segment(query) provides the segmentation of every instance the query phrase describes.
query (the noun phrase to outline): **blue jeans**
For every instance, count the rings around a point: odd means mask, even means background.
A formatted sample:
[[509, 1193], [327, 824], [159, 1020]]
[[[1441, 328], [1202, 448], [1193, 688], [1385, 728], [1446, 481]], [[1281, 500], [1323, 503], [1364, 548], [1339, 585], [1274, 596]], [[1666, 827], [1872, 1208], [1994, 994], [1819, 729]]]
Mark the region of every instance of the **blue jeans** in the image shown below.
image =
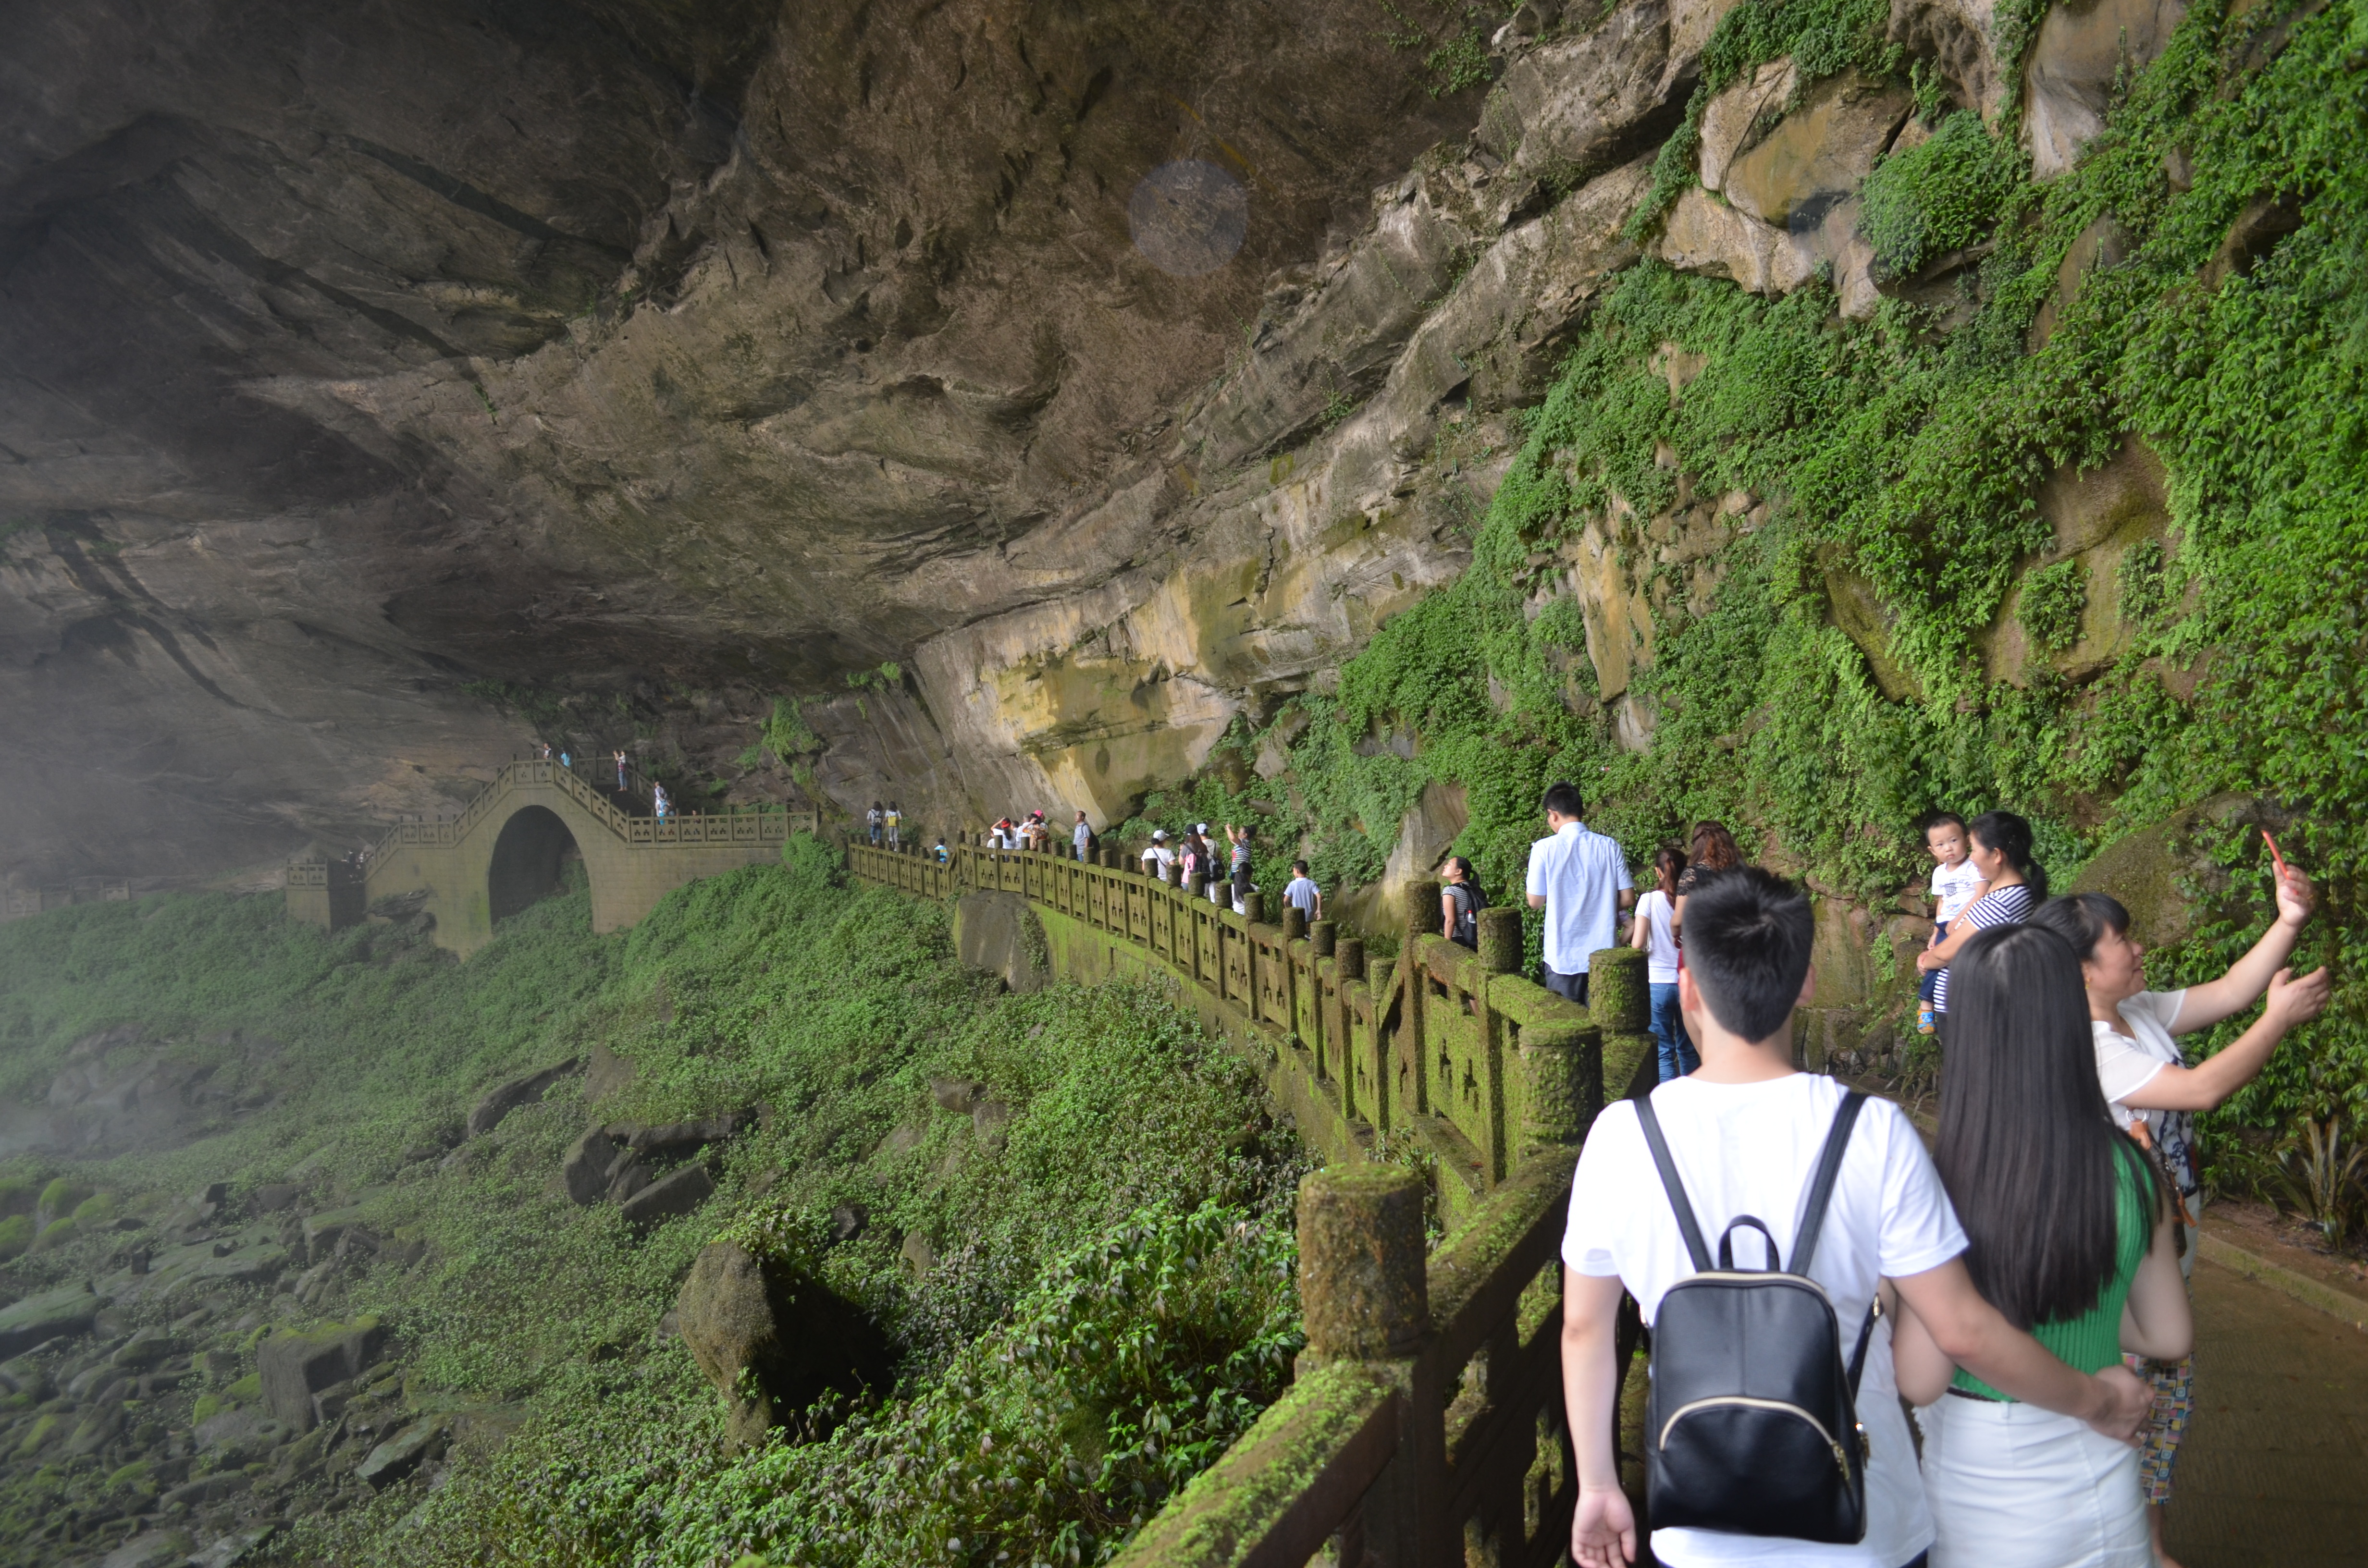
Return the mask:
[[[1935, 999], [1941, 971], [1937, 969], [1922, 972], [1918, 986], [1918, 1002], [1929, 1008]], [[1941, 922], [1936, 930], [1936, 938], [1945, 941], [1951, 922]]]
[[1652, 1029], [1658, 1042], [1658, 1080], [1664, 1082], [1693, 1072], [1701, 1066], [1699, 1056], [1686, 1031], [1679, 1009], [1677, 983], [1650, 983], [1649, 986]]

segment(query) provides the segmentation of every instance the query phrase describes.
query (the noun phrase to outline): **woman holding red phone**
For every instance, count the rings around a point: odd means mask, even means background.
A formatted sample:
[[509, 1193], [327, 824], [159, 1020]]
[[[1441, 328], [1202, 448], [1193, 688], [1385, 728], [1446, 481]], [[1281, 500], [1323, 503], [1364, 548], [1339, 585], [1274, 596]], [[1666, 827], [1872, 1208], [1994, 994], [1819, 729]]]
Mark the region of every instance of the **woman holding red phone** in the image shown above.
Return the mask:
[[[2179, 1197], [2184, 1237], [2181, 1272], [2192, 1274], [2202, 1196], [2192, 1129], [2193, 1113], [2214, 1109], [2256, 1077], [2285, 1034], [2324, 1011], [2331, 988], [2326, 967], [2297, 979], [2286, 964], [2316, 904], [2310, 881], [2285, 865], [2272, 845], [2277, 918], [2248, 954], [2217, 980], [2167, 993], [2146, 990], [2140, 945], [2129, 937], [2130, 917], [2120, 902], [2099, 892], [2059, 898], [2041, 907], [2030, 919], [2065, 937], [2081, 960], [2100, 1085], [2118, 1123], [2135, 1139], [2156, 1152]], [[2146, 1363], [2138, 1369], [2157, 1388], [2156, 1411], [2142, 1431], [2141, 1471], [2158, 1562], [2177, 1568], [2161, 1551], [2161, 1513], [2169, 1501], [2175, 1453], [2192, 1407], [2192, 1358]], [[2223, 1050], [2191, 1068], [2173, 1037], [2205, 1029], [2249, 1008], [2267, 994], [2261, 1017]]]

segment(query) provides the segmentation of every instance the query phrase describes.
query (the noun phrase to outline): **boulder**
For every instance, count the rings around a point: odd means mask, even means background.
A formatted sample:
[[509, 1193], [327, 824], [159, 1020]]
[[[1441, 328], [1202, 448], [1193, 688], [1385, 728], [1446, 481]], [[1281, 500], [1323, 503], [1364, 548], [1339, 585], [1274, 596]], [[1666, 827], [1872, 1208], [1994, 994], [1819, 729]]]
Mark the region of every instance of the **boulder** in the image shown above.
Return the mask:
[[108, 1304], [108, 1299], [93, 1294], [85, 1286], [78, 1284], [27, 1297], [0, 1311], [0, 1358], [12, 1358], [52, 1339], [87, 1332], [99, 1311]]
[[964, 967], [1001, 976], [1010, 991], [1025, 994], [1039, 991], [1050, 983], [1047, 942], [1041, 921], [1024, 896], [1015, 892], [987, 891], [966, 893], [955, 903], [954, 935], [958, 957]]
[[2237, 213], [2214, 256], [2200, 274], [2200, 280], [2205, 290], [2215, 289], [2229, 277], [2248, 274], [2285, 235], [2300, 229], [2304, 217], [2300, 199], [2290, 192], [2258, 196]]
[[600, 1125], [589, 1126], [569, 1148], [563, 1161], [562, 1176], [569, 1198], [578, 1205], [588, 1206], [599, 1201], [607, 1192], [610, 1171], [620, 1151], [617, 1143]]
[[707, 1118], [663, 1124], [647, 1125], [627, 1122], [610, 1123], [606, 1129], [607, 1135], [635, 1152], [676, 1155], [731, 1138], [757, 1119], [754, 1111], [732, 1111]]
[[1997, 0], [1891, 0], [1886, 35], [1889, 40], [1935, 64], [1956, 102], [1979, 112], [1986, 121], [1994, 124], [2006, 106], [2009, 75], [2000, 67], [1996, 50]]
[[1720, 187], [1733, 206], [1773, 227], [1797, 233], [1815, 228], [1830, 207], [1852, 195], [1914, 108], [1913, 96], [1905, 88], [1847, 72], [1807, 88], [1798, 108], [1727, 164]]
[[894, 1357], [883, 1336], [859, 1308], [781, 1261], [763, 1259], [733, 1243], [718, 1242], [701, 1250], [682, 1290], [675, 1312], [680, 1334], [702, 1373], [732, 1406], [726, 1432], [735, 1445], [758, 1441], [771, 1426], [800, 1414], [833, 1390], [846, 1394], [887, 1378]]
[[1731, 279], [1748, 291], [1763, 295], [1788, 293], [1815, 277], [1817, 257], [1806, 243], [1723, 202], [1695, 186], [1681, 194], [1665, 221], [1656, 252], [1673, 267]]
[[538, 1101], [553, 1084], [582, 1068], [582, 1059], [572, 1059], [502, 1084], [485, 1095], [471, 1111], [466, 1123], [466, 1135], [472, 1139], [493, 1131], [512, 1110], [522, 1105]]
[[830, 1215], [830, 1228], [834, 1241], [844, 1243], [858, 1239], [868, 1225], [870, 1216], [867, 1207], [855, 1203], [842, 1203], [834, 1207]]
[[2187, 9], [2185, 0], [2066, 0], [2049, 8], [2031, 45], [2023, 67], [2023, 131], [2032, 152], [2033, 177], [2046, 180], [2071, 169], [2082, 149], [2101, 131], [2118, 82], [2125, 82], [2159, 55]]
[[933, 1246], [920, 1231], [911, 1231], [904, 1236], [900, 1248], [900, 1260], [916, 1284], [924, 1279], [936, 1266], [937, 1256]]
[[655, 1176], [648, 1163], [629, 1151], [620, 1151], [609, 1165], [603, 1190], [605, 1198], [612, 1203], [622, 1204], [649, 1186]]
[[1762, 64], [1752, 74], [1730, 84], [1706, 104], [1700, 127], [1699, 180], [1705, 188], [1722, 189], [1729, 167], [1737, 155], [1759, 142], [1779, 121], [1797, 85], [1797, 73], [1790, 57]]
[[703, 1166], [695, 1164], [682, 1167], [643, 1187], [619, 1205], [627, 1221], [636, 1226], [646, 1226], [691, 1212], [713, 1194], [716, 1186]]
[[120, 1402], [112, 1404], [102, 1404], [85, 1415], [67, 1439], [63, 1451], [69, 1459], [93, 1454], [121, 1434], [125, 1425], [125, 1415]]
[[330, 1324], [306, 1334], [282, 1333], [265, 1340], [256, 1353], [264, 1405], [278, 1421], [299, 1431], [310, 1431], [317, 1417], [313, 1396], [319, 1391], [350, 1380], [374, 1361], [384, 1336], [376, 1317], [364, 1317], [347, 1324]]
[[174, 1357], [186, 1353], [188, 1347], [185, 1341], [174, 1334], [154, 1327], [142, 1328], [115, 1352], [111, 1359], [113, 1365], [134, 1371], [148, 1369]]
[[375, 1490], [381, 1490], [401, 1481], [440, 1450], [447, 1427], [440, 1417], [424, 1417], [406, 1426], [373, 1448], [356, 1468], [355, 1476]]
[[971, 1111], [974, 1136], [981, 1148], [990, 1153], [998, 1152], [1004, 1147], [1012, 1113], [1011, 1108], [1004, 1101], [990, 1098], [982, 1101]]
[[928, 1080], [931, 1096], [939, 1107], [947, 1111], [968, 1114], [986, 1093], [987, 1087], [983, 1082], [969, 1079], [934, 1076]]
[[2073, 305], [2082, 290], [2089, 272], [2116, 267], [2130, 252], [2130, 237], [2112, 214], [2102, 214], [2077, 234], [2059, 267], [2055, 290], [2039, 312], [2029, 333], [2029, 346], [2034, 353], [2049, 341], [2062, 314]]
[[291, 1207], [302, 1194], [302, 1187], [297, 1183], [283, 1182], [265, 1184], [256, 1188], [252, 1206], [258, 1214], [276, 1213]]
[[190, 1538], [180, 1530], [156, 1529], [141, 1532], [125, 1540], [98, 1561], [97, 1568], [165, 1568], [169, 1564], [175, 1568], [190, 1560]]
[[267, 1522], [232, 1532], [217, 1539], [188, 1559], [188, 1568], [236, 1568], [237, 1564], [247, 1561], [277, 1532], [278, 1521]]
[[594, 1048], [589, 1060], [583, 1096], [587, 1105], [595, 1104], [632, 1085], [638, 1076], [638, 1066], [634, 1060], [611, 1051], [605, 1044]]

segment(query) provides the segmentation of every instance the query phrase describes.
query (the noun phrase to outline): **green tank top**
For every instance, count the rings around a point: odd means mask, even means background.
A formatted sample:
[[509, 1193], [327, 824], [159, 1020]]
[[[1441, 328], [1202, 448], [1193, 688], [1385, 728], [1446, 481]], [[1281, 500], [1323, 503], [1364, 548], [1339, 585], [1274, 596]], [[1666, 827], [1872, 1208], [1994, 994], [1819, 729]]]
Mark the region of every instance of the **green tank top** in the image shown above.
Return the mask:
[[[2035, 1340], [2077, 1371], [2092, 1374], [2120, 1362], [2119, 1332], [2123, 1307], [2137, 1269], [2150, 1245], [2153, 1228], [2142, 1171], [2124, 1151], [2115, 1150], [2118, 1243], [2114, 1270], [2091, 1311], [2077, 1318], [2039, 1324], [2031, 1330]], [[2009, 1397], [1962, 1369], [1953, 1375], [1952, 1387], [1990, 1400], [2013, 1403]]]

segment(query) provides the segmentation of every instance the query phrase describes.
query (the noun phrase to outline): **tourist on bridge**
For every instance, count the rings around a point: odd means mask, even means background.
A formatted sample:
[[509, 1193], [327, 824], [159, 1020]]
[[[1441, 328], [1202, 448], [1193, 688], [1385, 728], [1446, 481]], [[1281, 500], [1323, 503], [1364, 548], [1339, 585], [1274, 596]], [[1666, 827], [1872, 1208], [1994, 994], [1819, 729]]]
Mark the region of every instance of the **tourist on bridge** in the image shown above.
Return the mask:
[[[1657, 1561], [1677, 1568], [1751, 1561], [1835, 1568], [1907, 1568], [1935, 1539], [1894, 1375], [1891, 1335], [1873, 1331], [1877, 1291], [1887, 1279], [1946, 1356], [2000, 1392], [2125, 1443], [2150, 1403], [2146, 1385], [2117, 1362], [2088, 1374], [2067, 1366], [1978, 1294], [1965, 1261], [1968, 1240], [1916, 1129], [1900, 1108], [1793, 1067], [1793, 1015], [1811, 990], [1815, 923], [1807, 892], [1759, 869], [1743, 868], [1716, 877], [1693, 892], [1679, 1003], [1702, 1067], [1601, 1110], [1582, 1144], [1567, 1210], [1561, 1352], [1567, 1418], [1578, 1486], [1570, 1556], [1582, 1568], [1622, 1568], [1637, 1559], [1636, 1519], [1621, 1483], [1615, 1419], [1622, 1369], [1614, 1363], [1623, 1289], [1651, 1326], [1655, 1387], [1682, 1387], [1687, 1403], [1665, 1414], [1653, 1487], [1656, 1512], [1683, 1497], [1689, 1524], [1655, 1527], [1649, 1542]], [[1720, 1273], [1731, 1267], [1777, 1267], [1809, 1276], [1825, 1300], [1791, 1307], [1755, 1274]], [[1779, 1380], [1830, 1409], [1827, 1440], [1804, 1439], [1802, 1405], [1753, 1395]], [[1775, 1533], [1814, 1508], [1823, 1541]], [[1810, 1199], [1829, 1144], [1835, 1153], [1821, 1204]]]
[[[2193, 1324], [2180, 1274], [2175, 1212], [2155, 1167], [2134, 1142], [2119, 1134], [2091, 1064], [2080, 963], [2066, 939], [2041, 926], [2003, 926], [1978, 932], [1962, 948], [1952, 967], [1948, 1073], [1933, 1159], [1970, 1242], [1965, 1265], [1980, 1295], [2079, 1373], [2120, 1368], [2123, 1351], [2175, 1361], [2188, 1356]], [[2139, 1480], [2140, 1452], [2068, 1415], [2031, 1409], [1951, 1361], [1908, 1302], [1895, 1316], [1894, 1352], [1901, 1392], [1920, 1410], [1924, 1486], [1936, 1526], [1931, 1568], [2150, 1568], [2156, 1560]]]
[[1474, 950], [1477, 950], [1476, 913], [1488, 905], [1486, 895], [1479, 886], [1470, 860], [1463, 856], [1450, 856], [1441, 864], [1441, 935], [1450, 941]]
[[951, 864], [951, 854], [941, 834], [938, 838], [932, 853], [938, 864], [944, 866]]
[[1658, 1080], [1664, 1082], [1693, 1072], [1700, 1064], [1679, 1009], [1676, 984], [1680, 953], [1673, 933], [1676, 891], [1687, 863], [1681, 846], [1672, 840], [1656, 850], [1654, 860], [1657, 885], [1638, 900], [1628, 945], [1646, 953], [1650, 1027], [1657, 1041]]
[[1087, 862], [1094, 835], [1087, 821], [1087, 813], [1081, 810], [1076, 813], [1076, 820], [1071, 835], [1075, 858], [1080, 862]]
[[893, 851], [900, 848], [900, 833], [902, 819], [901, 808], [896, 802], [891, 801], [886, 808], [882, 819], [886, 846]]
[[1671, 914], [1671, 936], [1679, 948], [1679, 967], [1683, 966], [1683, 923], [1688, 897], [1711, 878], [1743, 865], [1740, 851], [1730, 831], [1717, 821], [1698, 821], [1692, 833], [1687, 863], [1676, 885]]
[[621, 794], [628, 790], [627, 754], [620, 749], [613, 753], [617, 779], [617, 790]]
[[1289, 906], [1300, 910], [1309, 925], [1322, 918], [1322, 896], [1319, 886], [1311, 879], [1309, 863], [1303, 859], [1293, 861], [1292, 867], [1293, 876], [1283, 891], [1283, 901]]
[[1971, 861], [1988, 889], [1952, 922], [1948, 938], [1918, 953], [1918, 970], [1939, 972], [1932, 1003], [1940, 1040], [1946, 1047], [1951, 982], [1948, 968], [1957, 951], [1979, 929], [2020, 923], [2047, 896], [2047, 875], [2033, 858], [2032, 829], [2027, 820], [2011, 812], [1995, 811], [1977, 816], [1968, 827]]
[[875, 801], [866, 815], [868, 841], [871, 846], [876, 847], [882, 844], [884, 812], [882, 802]]
[[[2141, 946], [2129, 938], [2131, 917], [2117, 899], [2097, 892], [2053, 900], [2032, 915], [2032, 922], [2063, 936], [2080, 960], [2098, 1080], [2119, 1125], [2157, 1157], [2177, 1196], [2183, 1230], [2182, 1272], [2192, 1275], [2197, 1239], [2195, 1224], [2203, 1202], [2192, 1119], [2195, 1113], [2214, 1109], [2259, 1075], [2275, 1048], [2292, 1029], [2321, 1015], [2329, 1001], [2330, 975], [2325, 966], [2297, 979], [2286, 965], [2316, 903], [2314, 885], [2277, 858], [2274, 861], [2276, 919], [2249, 952], [2217, 980], [2169, 992], [2146, 990]], [[2177, 1453], [2193, 1407], [2192, 1356], [2143, 1365], [2157, 1396], [2138, 1464], [2157, 1556]], [[2174, 1037], [2206, 1029], [2250, 1007], [2266, 994], [2262, 1015], [2237, 1040], [2191, 1069]]]
[[653, 781], [652, 790], [655, 813], [656, 820], [663, 823], [669, 814], [670, 800], [663, 786]]
[[1176, 861], [1175, 853], [1168, 847], [1167, 830], [1154, 829], [1152, 841], [1140, 857], [1144, 874], [1163, 882], [1169, 881], [1170, 871]]
[[1618, 944], [1618, 913], [1633, 904], [1634, 895], [1622, 852], [1615, 840], [1587, 829], [1580, 819], [1585, 806], [1577, 789], [1561, 781], [1546, 790], [1543, 804], [1550, 836], [1533, 843], [1529, 860], [1526, 885], [1530, 906], [1545, 911], [1543, 964], [1545, 988], [1583, 1006], [1587, 1003], [1590, 954]]

